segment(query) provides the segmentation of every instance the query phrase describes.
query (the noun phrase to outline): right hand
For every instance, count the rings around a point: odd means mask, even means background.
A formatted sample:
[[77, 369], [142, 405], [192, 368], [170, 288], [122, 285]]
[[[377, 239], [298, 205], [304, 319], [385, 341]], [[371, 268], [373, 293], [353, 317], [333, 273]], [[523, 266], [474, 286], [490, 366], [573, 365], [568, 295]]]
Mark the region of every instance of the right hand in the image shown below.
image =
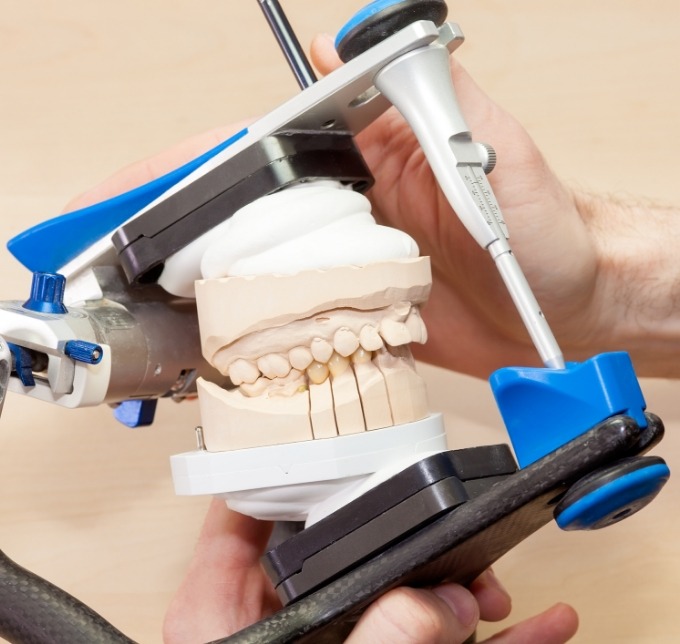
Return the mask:
[[[622, 308], [631, 303], [618, 297], [611, 285], [622, 281], [612, 278], [618, 254], [610, 252], [621, 230], [620, 218], [608, 225], [611, 213], [598, 200], [573, 193], [555, 176], [526, 130], [478, 87], [461, 65], [452, 57], [451, 72], [459, 103], [476, 140], [488, 142], [497, 150], [498, 162], [489, 179], [510, 231], [512, 247], [543, 310], [568, 359], [577, 361], [603, 350], [626, 348], [620, 323], [629, 313]], [[424, 348], [413, 346], [417, 358], [449, 369], [484, 377], [499, 366], [539, 364], [538, 356], [493, 263], [463, 227], [443, 195], [411, 129], [393, 107], [358, 135], [357, 142], [377, 182], [369, 193], [377, 220], [409, 233], [418, 243], [422, 254], [431, 256], [434, 283], [431, 298], [422, 311], [430, 336]], [[317, 68], [325, 74], [341, 65], [329, 36], [318, 36], [312, 44], [312, 58]]]

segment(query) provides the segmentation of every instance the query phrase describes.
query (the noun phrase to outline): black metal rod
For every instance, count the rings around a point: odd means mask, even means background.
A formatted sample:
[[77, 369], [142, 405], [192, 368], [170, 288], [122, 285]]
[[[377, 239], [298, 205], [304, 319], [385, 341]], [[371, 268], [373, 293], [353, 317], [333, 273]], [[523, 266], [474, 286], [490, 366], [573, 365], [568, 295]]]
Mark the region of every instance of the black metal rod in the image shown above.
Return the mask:
[[260, 6], [274, 35], [283, 53], [301, 88], [305, 89], [315, 83], [317, 79], [307, 58], [289, 22], [286, 17], [278, 0], [258, 0]]

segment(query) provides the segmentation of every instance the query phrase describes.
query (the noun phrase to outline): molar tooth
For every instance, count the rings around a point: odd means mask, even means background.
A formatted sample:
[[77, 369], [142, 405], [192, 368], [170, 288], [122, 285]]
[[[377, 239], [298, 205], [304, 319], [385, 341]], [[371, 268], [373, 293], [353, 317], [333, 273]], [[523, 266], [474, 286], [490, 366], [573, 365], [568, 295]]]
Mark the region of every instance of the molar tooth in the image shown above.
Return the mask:
[[271, 383], [269, 379], [265, 377], [260, 377], [253, 383], [244, 383], [239, 386], [239, 389], [244, 396], [252, 398], [259, 396], [264, 392]]
[[260, 375], [260, 372], [254, 362], [239, 358], [232, 363], [231, 364], [228, 369], [228, 374], [231, 381], [236, 387], [244, 383], [251, 384], [255, 382]]
[[291, 365], [286, 356], [282, 354], [271, 353], [260, 357], [257, 361], [257, 367], [261, 370], [262, 374], [271, 379], [287, 376], [291, 369]]
[[307, 390], [307, 384], [302, 372], [292, 368], [287, 376], [276, 378], [270, 382], [270, 386], [267, 391], [268, 397], [289, 397]]
[[334, 353], [331, 357], [327, 364], [331, 375], [334, 377], [336, 377], [343, 373], [348, 367], [350, 363], [350, 359], [349, 358], [338, 353]]
[[298, 346], [291, 349], [288, 354], [288, 358], [293, 368], [298, 370], [303, 371], [311, 364], [314, 359], [309, 347]]
[[347, 327], [340, 327], [335, 333], [333, 339], [333, 344], [336, 352], [342, 356], [346, 357], [349, 356], [356, 351], [359, 346], [359, 340], [355, 333]]
[[359, 347], [351, 356], [351, 360], [353, 364], [365, 364], [371, 361], [372, 357], [372, 352], [366, 350], [362, 347]]
[[380, 324], [380, 334], [385, 341], [387, 343], [392, 346], [398, 346], [407, 344], [411, 342], [411, 336], [408, 329], [405, 324], [385, 317]]
[[423, 345], [427, 340], [427, 328], [417, 308], [414, 307], [404, 323], [408, 329], [412, 339], [412, 341]]
[[376, 351], [380, 349], [385, 345], [376, 327], [372, 325], [364, 325], [360, 331], [359, 336], [359, 340], [362, 347], [367, 351]]
[[321, 338], [313, 338], [310, 349], [315, 361], [326, 364], [333, 354], [333, 346], [327, 341]]
[[307, 376], [312, 383], [317, 384], [323, 383], [329, 377], [329, 369], [328, 364], [316, 361], [309, 365], [306, 371]]

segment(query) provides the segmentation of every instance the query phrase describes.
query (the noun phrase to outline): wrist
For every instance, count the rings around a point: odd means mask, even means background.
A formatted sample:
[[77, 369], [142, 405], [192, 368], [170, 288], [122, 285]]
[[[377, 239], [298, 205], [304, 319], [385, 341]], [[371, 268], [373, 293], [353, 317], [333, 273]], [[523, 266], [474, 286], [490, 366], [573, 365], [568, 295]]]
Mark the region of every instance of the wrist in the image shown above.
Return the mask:
[[677, 249], [680, 242], [680, 213], [676, 209], [639, 201], [624, 202], [615, 199], [576, 194], [575, 201], [584, 222], [591, 232], [598, 259], [597, 277], [593, 300], [593, 335], [590, 341], [594, 344], [595, 352], [626, 349], [631, 355], [639, 376], [680, 377], [680, 261], [677, 256]]

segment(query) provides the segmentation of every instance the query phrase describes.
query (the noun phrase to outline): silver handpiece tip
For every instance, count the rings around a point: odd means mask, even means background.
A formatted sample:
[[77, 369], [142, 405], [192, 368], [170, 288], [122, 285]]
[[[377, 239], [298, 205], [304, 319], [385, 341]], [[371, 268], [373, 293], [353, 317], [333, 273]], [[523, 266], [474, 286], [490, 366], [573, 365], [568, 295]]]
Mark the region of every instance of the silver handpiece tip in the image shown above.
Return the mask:
[[544, 363], [546, 367], [553, 369], [565, 369], [566, 365], [562, 354], [558, 354], [560, 355], [553, 356], [545, 359]]

